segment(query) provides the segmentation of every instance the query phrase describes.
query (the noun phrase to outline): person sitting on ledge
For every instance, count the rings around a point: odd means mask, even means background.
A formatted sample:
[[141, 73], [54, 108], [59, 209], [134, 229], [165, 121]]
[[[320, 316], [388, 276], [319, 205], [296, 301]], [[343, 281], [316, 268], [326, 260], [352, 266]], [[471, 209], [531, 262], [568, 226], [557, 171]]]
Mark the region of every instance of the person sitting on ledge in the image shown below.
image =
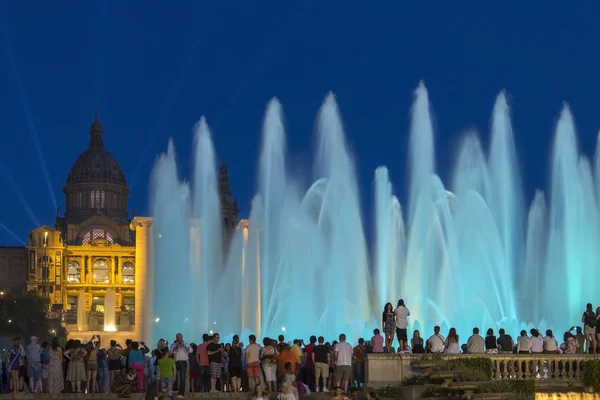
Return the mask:
[[468, 339], [467, 343], [461, 346], [463, 353], [470, 354], [480, 354], [485, 353], [485, 341], [483, 337], [479, 335], [479, 328], [475, 327], [473, 330], [473, 334]]
[[499, 352], [504, 353], [513, 353], [515, 346], [513, 338], [510, 335], [506, 334], [505, 330], [502, 327], [499, 331], [499, 336], [497, 340], [497, 341]]

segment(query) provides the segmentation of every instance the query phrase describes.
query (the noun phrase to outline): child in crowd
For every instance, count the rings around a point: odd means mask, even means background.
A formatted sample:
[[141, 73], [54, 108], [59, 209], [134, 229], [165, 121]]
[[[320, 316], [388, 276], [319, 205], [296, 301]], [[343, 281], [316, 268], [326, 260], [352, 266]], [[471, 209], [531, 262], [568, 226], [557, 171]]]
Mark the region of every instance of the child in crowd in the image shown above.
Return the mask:
[[162, 398], [165, 394], [171, 399], [173, 395], [173, 386], [174, 378], [176, 375], [176, 364], [174, 358], [169, 357], [169, 351], [163, 351], [162, 356], [157, 362], [158, 366], [160, 370], [161, 388]]

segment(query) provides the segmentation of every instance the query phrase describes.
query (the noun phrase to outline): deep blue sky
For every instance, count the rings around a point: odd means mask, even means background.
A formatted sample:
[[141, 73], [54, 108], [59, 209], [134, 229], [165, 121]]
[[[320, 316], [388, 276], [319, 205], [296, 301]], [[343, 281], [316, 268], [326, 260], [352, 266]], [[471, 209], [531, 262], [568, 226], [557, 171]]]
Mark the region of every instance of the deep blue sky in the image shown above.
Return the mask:
[[569, 102], [576, 117], [582, 149], [591, 155], [600, 124], [599, 105], [600, 42], [598, 36], [599, 3], [585, 2], [388, 1], [371, 3], [360, 1], [201, 1], [169, 2], [102, 1], [90, 2], [5, 1], [0, 4], [0, 128], [2, 132], [0, 179], [3, 191], [0, 202], [0, 245], [19, 245], [7, 228], [24, 241], [35, 223], [54, 225], [54, 200], [63, 205], [62, 186], [77, 155], [87, 147], [89, 126], [98, 107], [105, 134], [105, 144], [121, 164], [132, 190], [129, 205], [140, 214], [147, 213], [149, 173], [157, 154], [166, 148], [169, 135], [175, 139], [182, 174], [188, 175], [193, 124], [204, 114], [211, 126], [217, 151], [227, 159], [234, 193], [245, 217], [255, 188], [261, 122], [267, 101], [276, 94], [284, 105], [293, 167], [310, 162], [315, 114], [328, 90], [337, 93], [349, 141], [356, 155], [364, 212], [369, 221], [374, 168], [385, 163], [390, 169], [398, 193], [404, 199], [407, 135], [412, 92], [420, 79], [426, 81], [436, 118], [438, 167], [448, 172], [456, 140], [466, 128], [476, 126], [486, 139], [495, 95], [505, 87], [509, 93], [517, 144], [529, 200], [535, 187], [546, 187], [552, 131], [563, 101]]

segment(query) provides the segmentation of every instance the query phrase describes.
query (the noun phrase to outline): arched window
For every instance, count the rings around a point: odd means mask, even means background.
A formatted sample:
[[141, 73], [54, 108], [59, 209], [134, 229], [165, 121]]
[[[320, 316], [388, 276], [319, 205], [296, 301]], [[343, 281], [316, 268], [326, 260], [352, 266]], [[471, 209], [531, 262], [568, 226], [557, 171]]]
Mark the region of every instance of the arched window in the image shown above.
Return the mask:
[[107, 262], [104, 260], [96, 260], [93, 266], [93, 283], [109, 283], [109, 268]]
[[105, 206], [105, 191], [103, 190], [91, 190], [90, 195], [90, 202], [91, 208], [104, 208]]
[[133, 284], [135, 281], [135, 269], [133, 263], [132, 263], [128, 261], [122, 264], [122, 283], [125, 284]]
[[82, 240], [82, 244], [86, 244], [91, 242], [95, 239], [106, 239], [109, 244], [114, 244], [114, 239], [110, 232], [100, 228], [95, 228], [88, 231], [83, 235]]
[[70, 261], [67, 266], [67, 279], [69, 283], [80, 283], [81, 281], [81, 269], [80, 264], [76, 261]]

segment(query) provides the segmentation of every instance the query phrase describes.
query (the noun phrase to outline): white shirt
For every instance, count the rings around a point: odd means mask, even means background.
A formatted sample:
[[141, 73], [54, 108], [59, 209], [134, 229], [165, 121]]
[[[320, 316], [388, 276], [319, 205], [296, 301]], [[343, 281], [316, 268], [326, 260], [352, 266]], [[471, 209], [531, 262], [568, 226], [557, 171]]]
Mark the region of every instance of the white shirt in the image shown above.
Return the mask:
[[395, 309], [394, 313], [396, 317], [396, 327], [399, 329], [407, 329], [408, 327], [407, 317], [411, 314], [408, 308], [404, 306], [400, 306]]
[[433, 334], [428, 340], [431, 352], [434, 353], [440, 353], [444, 351], [443, 345], [445, 341], [445, 337], [443, 335], [437, 334]]
[[518, 352], [523, 351], [531, 352], [531, 343], [530, 339], [526, 336], [519, 336], [517, 339], [517, 348]]
[[544, 352], [543, 351], [543, 339], [541, 335], [537, 337], [531, 337], [530, 340], [530, 344], [531, 352], [538, 353]]
[[341, 366], [352, 366], [353, 347], [349, 343], [345, 342], [339, 342], [334, 348], [334, 352], [337, 356], [336, 361], [336, 365]]
[[543, 340], [543, 344], [545, 345], [545, 349], [548, 351], [557, 351], [558, 349], [556, 339], [553, 337], [546, 336]]
[[180, 361], [188, 361], [189, 357], [189, 353], [193, 352], [192, 351], [191, 347], [184, 340], [180, 346], [177, 342], [176, 342], [171, 345], [171, 351], [173, 354], [175, 362]]

